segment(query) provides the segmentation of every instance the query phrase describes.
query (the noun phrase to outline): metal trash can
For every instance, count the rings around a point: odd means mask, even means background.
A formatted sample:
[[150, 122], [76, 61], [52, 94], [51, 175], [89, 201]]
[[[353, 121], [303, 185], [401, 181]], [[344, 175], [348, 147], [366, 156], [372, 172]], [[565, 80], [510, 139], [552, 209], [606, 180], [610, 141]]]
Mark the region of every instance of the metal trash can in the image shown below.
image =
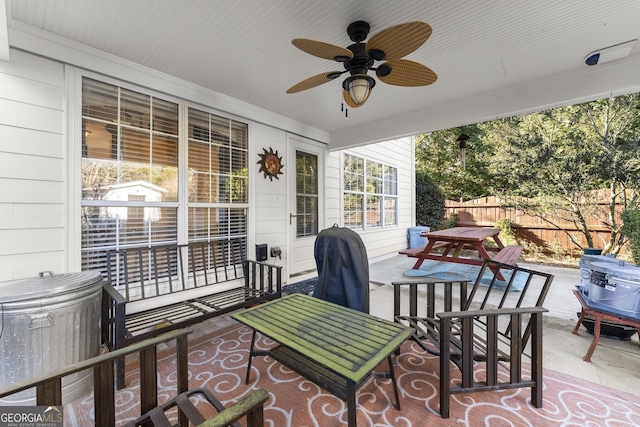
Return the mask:
[[[99, 271], [87, 271], [55, 275], [51, 272], [40, 273], [39, 277], [0, 283], [0, 388], [67, 366], [98, 355], [100, 346], [100, 324], [102, 283], [103, 279]], [[63, 405], [81, 396], [92, 387], [93, 377], [90, 369], [63, 378], [62, 387]], [[0, 405], [35, 405], [35, 388], [0, 399]]]
[[621, 261], [618, 265], [608, 262], [593, 262], [592, 265], [594, 270], [591, 275], [589, 292], [588, 297], [591, 302], [603, 305], [606, 310], [612, 313], [634, 318], [640, 319], [640, 268], [636, 265]]

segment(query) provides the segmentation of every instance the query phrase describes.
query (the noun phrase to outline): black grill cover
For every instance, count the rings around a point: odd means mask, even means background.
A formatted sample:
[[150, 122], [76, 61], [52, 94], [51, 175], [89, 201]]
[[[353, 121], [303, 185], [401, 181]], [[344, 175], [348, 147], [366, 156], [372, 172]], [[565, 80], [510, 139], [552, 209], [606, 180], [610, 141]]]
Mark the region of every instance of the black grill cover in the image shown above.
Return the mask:
[[323, 230], [318, 234], [315, 243], [314, 252], [318, 273], [318, 281], [314, 290], [313, 296], [321, 299], [364, 312], [369, 313], [369, 267], [366, 249], [359, 235], [352, 230], [334, 225], [333, 227]]

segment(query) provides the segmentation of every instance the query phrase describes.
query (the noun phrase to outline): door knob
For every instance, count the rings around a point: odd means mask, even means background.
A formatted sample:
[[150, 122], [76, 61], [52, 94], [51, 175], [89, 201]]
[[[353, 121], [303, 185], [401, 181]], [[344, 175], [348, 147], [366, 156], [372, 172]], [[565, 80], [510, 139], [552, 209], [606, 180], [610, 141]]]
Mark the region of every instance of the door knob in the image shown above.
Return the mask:
[[289, 214], [290, 220], [290, 225], [292, 225], [292, 222], [293, 218], [297, 217], [297, 215], [291, 213]]

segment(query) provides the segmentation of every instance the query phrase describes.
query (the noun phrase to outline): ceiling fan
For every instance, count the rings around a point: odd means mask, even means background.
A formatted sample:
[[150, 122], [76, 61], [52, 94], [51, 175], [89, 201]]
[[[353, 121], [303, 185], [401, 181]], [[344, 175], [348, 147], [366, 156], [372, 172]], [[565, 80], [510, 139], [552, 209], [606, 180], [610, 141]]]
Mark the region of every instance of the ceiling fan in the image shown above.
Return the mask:
[[[306, 53], [325, 59], [333, 60], [343, 64], [345, 70], [325, 72], [306, 79], [289, 88], [286, 93], [295, 93], [315, 87], [333, 80], [346, 73], [351, 74], [342, 83], [344, 100], [349, 107], [356, 108], [364, 104], [369, 97], [377, 81], [367, 73], [373, 70], [380, 81], [397, 86], [423, 86], [433, 84], [438, 76], [429, 68], [419, 63], [402, 58], [419, 48], [428, 38], [432, 32], [430, 25], [424, 22], [410, 22], [393, 26], [374, 35], [364, 44], [371, 26], [365, 21], [355, 21], [348, 26], [347, 33], [354, 43], [346, 48], [319, 41], [307, 39], [293, 39], [292, 44]], [[375, 67], [376, 61], [385, 61]]]

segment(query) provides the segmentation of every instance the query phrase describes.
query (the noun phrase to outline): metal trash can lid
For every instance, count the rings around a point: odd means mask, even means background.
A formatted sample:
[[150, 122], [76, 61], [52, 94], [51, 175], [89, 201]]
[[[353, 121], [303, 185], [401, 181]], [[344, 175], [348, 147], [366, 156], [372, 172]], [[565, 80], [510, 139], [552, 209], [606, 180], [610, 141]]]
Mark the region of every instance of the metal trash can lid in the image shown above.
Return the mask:
[[46, 297], [52, 295], [75, 290], [98, 283], [103, 279], [101, 273], [96, 270], [71, 273], [55, 274], [50, 271], [39, 273], [38, 277], [4, 282], [0, 282], [0, 303]]
[[592, 268], [596, 271], [610, 275], [616, 277], [635, 281], [640, 282], [640, 269], [637, 265], [629, 263], [624, 262], [620, 262], [619, 264], [599, 262], [592, 263]]

